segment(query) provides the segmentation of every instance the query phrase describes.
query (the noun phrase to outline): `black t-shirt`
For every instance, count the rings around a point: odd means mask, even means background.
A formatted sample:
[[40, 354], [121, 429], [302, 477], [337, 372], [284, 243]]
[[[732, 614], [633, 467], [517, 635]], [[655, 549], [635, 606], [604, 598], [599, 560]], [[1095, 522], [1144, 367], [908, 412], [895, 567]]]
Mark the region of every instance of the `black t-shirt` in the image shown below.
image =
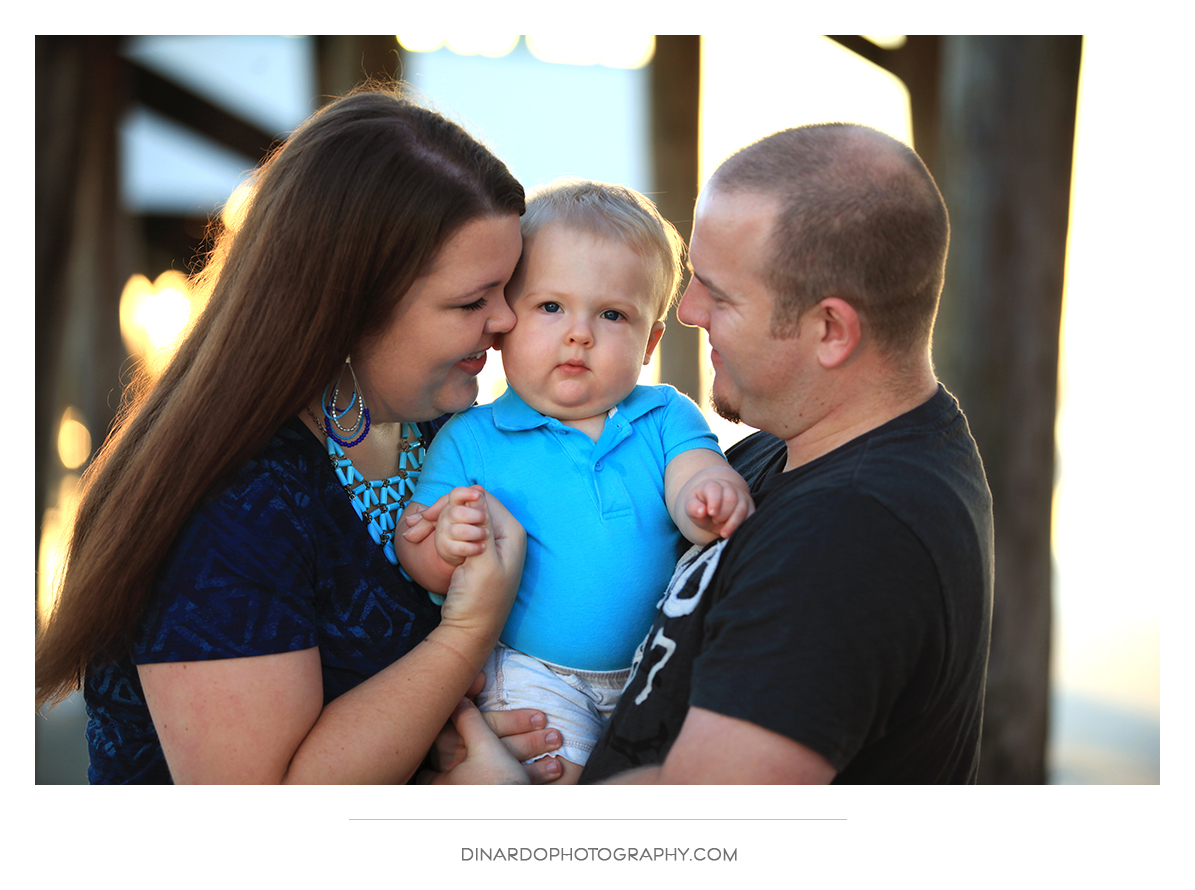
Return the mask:
[[786, 444], [772, 435], [756, 433], [727, 454], [752, 487], [758, 509], [730, 539], [692, 550], [680, 563], [653, 625], [636, 656], [634, 674], [581, 780], [594, 783], [626, 769], [663, 762], [691, 705], [746, 720], [791, 738], [823, 755], [838, 771], [836, 782], [877, 783], [973, 782], [976, 778], [990, 626], [993, 573], [991, 500], [978, 452], [955, 400], [942, 387], [927, 403], [801, 467], [785, 474]]

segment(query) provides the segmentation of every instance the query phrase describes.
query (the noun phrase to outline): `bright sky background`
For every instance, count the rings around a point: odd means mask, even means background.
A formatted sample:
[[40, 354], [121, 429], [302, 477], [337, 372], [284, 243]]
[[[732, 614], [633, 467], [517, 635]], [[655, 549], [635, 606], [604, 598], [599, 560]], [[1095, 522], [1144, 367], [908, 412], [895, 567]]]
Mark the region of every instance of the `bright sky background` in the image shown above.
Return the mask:
[[1136, 127], [1138, 99], [1125, 89], [1120, 58], [1139, 58], [1151, 49], [1144, 40], [1089, 37], [1085, 43], [1073, 187], [1058, 431], [1059, 473], [1055, 518], [1056, 594], [1060, 623], [1055, 655], [1058, 683], [1156, 717], [1160, 709], [1160, 626], [1164, 603], [1193, 589], [1189, 571], [1175, 572], [1178, 556], [1188, 551], [1191, 539], [1189, 453], [1192, 429], [1189, 367], [1168, 374], [1194, 319], [1190, 285], [1168, 265], [1167, 245], [1178, 240], [1178, 223], [1148, 212], [1160, 194], [1173, 194], [1168, 165], [1157, 158], [1125, 151], [1126, 129]]

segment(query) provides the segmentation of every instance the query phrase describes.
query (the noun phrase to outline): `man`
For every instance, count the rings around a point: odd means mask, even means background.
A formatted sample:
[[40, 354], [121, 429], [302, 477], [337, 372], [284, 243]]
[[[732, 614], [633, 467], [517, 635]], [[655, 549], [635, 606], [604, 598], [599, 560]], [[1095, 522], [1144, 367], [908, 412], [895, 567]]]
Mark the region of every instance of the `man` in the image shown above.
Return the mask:
[[[952, 783], [976, 781], [994, 578], [991, 499], [978, 452], [956, 401], [935, 379], [929, 351], [950, 234], [946, 209], [930, 174], [910, 147], [867, 127], [827, 123], [782, 131], [744, 148], [721, 165], [698, 199], [689, 255], [693, 276], [678, 309], [680, 320], [708, 331], [714, 369], [713, 400], [718, 412], [762, 430], [730, 450], [729, 460], [751, 485], [758, 509], [734, 534], [682, 559], [635, 661], [634, 670], [611, 721], [582, 774], [582, 783]], [[524, 774], [506, 750], [520, 757], [551, 747], [533, 732], [498, 742], [466, 701], [453, 718], [460, 735], [448, 739], [439, 762], [450, 767], [468, 750], [468, 764], [434, 781], [537, 781], [552, 778], [541, 759]]]
[[708, 331], [714, 369], [713, 400], [719, 413], [761, 429], [728, 454], [756, 495], [757, 511], [732, 537], [682, 561], [637, 657], [632, 679], [582, 777], [582, 782], [972, 782], [976, 781], [993, 586], [992, 506], [979, 455], [957, 403], [934, 379], [930, 345], [949, 237], [946, 209], [930, 174], [909, 147], [866, 127], [829, 124], [778, 132], [736, 153], [717, 170], [697, 203], [690, 255], [693, 277], [677, 311], [681, 321]]

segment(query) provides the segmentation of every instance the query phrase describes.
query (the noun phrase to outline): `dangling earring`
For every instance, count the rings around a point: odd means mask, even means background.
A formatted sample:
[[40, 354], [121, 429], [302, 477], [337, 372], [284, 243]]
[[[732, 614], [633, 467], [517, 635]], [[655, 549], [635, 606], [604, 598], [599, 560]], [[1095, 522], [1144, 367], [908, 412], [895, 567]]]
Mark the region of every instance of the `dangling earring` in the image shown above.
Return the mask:
[[[340, 412], [337, 407], [340, 380], [343, 375], [343, 368], [332, 387], [332, 394], [330, 400], [328, 394], [329, 387], [325, 388], [321, 401], [321, 405], [325, 419], [324, 426], [327, 436], [345, 449], [360, 444], [369, 432], [370, 424], [370, 414], [365, 404], [363, 394], [351, 365], [351, 355], [345, 361], [353, 381], [353, 391], [348, 406]], [[354, 404], [359, 404], [356, 421], [351, 428], [346, 428], [338, 422], [353, 408]], [[343, 434], [343, 439], [333, 431], [333, 426]]]

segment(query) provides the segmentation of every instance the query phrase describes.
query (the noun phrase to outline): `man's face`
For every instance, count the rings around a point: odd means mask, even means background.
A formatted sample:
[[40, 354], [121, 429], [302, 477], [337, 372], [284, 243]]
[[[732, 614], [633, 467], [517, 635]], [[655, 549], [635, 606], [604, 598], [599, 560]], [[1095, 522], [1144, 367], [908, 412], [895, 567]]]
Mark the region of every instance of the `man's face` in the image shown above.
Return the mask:
[[743, 192], [724, 192], [715, 186], [706, 188], [697, 203], [689, 254], [693, 275], [677, 310], [680, 322], [707, 330], [715, 376], [712, 389], [714, 408], [731, 421], [742, 421], [785, 438], [793, 434], [791, 411], [799, 395], [808, 352], [801, 344], [801, 336], [779, 339], [772, 336], [774, 297], [762, 274], [771, 260], [770, 237], [778, 203], [768, 196]]

